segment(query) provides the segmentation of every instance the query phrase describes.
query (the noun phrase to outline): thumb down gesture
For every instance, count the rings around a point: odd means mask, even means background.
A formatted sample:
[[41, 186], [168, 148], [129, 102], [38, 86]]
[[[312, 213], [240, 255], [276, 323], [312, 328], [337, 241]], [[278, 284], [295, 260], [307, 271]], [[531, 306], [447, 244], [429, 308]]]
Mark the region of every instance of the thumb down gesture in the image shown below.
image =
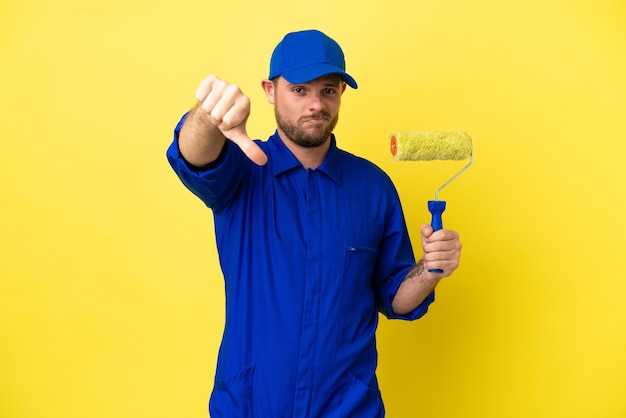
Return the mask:
[[267, 156], [254, 141], [249, 138], [246, 131], [246, 123], [250, 113], [250, 100], [241, 90], [238, 86], [226, 82], [211, 74], [200, 83], [195, 95], [199, 108], [204, 114], [210, 124], [218, 128], [225, 137], [238, 145], [248, 158], [258, 165], [263, 165], [267, 163]]

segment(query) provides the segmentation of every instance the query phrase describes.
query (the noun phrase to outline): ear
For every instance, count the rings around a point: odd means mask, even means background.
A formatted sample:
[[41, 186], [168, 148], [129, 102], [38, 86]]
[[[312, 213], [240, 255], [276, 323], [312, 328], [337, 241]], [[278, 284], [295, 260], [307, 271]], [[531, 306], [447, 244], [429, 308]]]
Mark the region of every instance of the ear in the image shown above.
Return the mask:
[[274, 96], [275, 92], [275, 87], [274, 82], [268, 79], [264, 79], [261, 83], [264, 91], [266, 95], [267, 99], [270, 104], [275, 104], [275, 100]]
[[346, 89], [347, 85], [345, 82], [342, 83], [341, 94], [343, 94]]

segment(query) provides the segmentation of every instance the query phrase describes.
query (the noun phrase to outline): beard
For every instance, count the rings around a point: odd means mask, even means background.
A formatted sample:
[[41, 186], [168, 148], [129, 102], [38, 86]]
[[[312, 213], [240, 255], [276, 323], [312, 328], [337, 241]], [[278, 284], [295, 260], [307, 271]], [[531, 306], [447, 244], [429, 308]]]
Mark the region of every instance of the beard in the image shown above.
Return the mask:
[[[282, 114], [276, 105], [275, 110], [275, 114], [278, 127], [294, 143], [299, 146], [307, 148], [314, 148], [323, 145], [330, 137], [338, 121], [338, 113], [333, 119], [328, 112], [324, 111], [301, 117], [296, 122]], [[328, 123], [312, 126], [308, 129], [304, 129], [300, 126], [310, 119], [325, 119]]]

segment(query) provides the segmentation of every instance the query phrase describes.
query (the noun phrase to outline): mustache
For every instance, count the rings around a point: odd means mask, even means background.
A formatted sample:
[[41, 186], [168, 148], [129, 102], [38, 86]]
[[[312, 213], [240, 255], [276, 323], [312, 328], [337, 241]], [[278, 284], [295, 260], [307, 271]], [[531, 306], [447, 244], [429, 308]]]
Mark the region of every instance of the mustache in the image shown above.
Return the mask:
[[309, 120], [318, 119], [323, 119], [330, 120], [331, 116], [328, 112], [324, 111], [321, 111], [316, 113], [309, 115], [301, 117], [300, 120], [301, 122], [305, 122]]

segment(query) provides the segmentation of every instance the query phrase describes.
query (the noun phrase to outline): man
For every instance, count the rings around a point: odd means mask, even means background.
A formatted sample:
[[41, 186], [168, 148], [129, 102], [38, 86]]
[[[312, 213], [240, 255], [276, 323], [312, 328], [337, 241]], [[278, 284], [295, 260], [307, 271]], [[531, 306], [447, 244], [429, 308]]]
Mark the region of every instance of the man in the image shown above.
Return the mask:
[[[457, 233], [445, 229], [435, 232], [426, 224], [421, 229], [424, 257], [416, 264], [397, 192], [387, 175], [371, 163], [338, 149], [333, 133], [346, 84], [355, 89], [358, 83], [345, 71], [344, 55], [338, 44], [320, 31], [304, 31], [287, 34], [272, 53], [269, 77], [261, 82], [268, 101], [275, 106], [277, 130], [266, 142], [249, 140], [245, 128], [251, 103], [238, 87], [211, 76], [202, 81], [196, 93], [198, 105], [183, 118], [176, 128], [174, 141], [168, 150], [168, 160], [184, 184], [213, 210], [218, 253], [225, 281], [226, 321], [209, 408], [212, 417], [384, 417], [384, 408], [376, 378], [377, 353], [375, 339], [379, 311], [390, 318], [413, 320], [423, 316], [434, 299], [435, 284], [458, 268], [461, 245]], [[431, 273], [428, 269], [443, 269], [443, 274]]]

